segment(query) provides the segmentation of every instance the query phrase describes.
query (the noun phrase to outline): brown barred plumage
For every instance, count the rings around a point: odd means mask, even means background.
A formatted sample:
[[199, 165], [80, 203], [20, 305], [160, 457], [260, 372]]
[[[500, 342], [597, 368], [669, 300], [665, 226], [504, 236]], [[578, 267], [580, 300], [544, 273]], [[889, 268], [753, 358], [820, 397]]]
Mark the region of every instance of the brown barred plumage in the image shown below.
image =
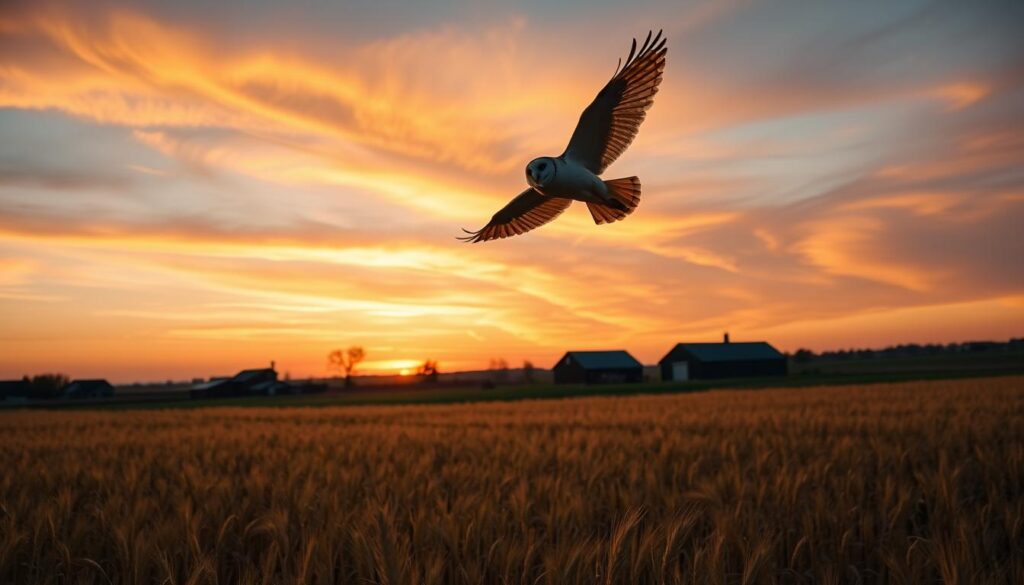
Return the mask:
[[661, 82], [665, 66], [667, 52], [666, 41], [660, 32], [652, 39], [650, 33], [638, 52], [635, 38], [625, 64], [616, 73], [582, 114], [576, 129], [563, 156], [578, 162], [599, 175], [626, 150], [637, 134]]

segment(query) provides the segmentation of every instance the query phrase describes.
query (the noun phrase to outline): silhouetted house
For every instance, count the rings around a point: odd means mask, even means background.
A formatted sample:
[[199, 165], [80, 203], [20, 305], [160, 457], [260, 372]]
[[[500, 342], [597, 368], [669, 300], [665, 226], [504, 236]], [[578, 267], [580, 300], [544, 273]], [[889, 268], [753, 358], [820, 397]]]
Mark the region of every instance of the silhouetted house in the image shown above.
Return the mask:
[[666, 381], [682, 381], [692, 379], [712, 379], [752, 377], [785, 376], [787, 372], [787, 357], [765, 342], [730, 342], [727, 333], [722, 343], [679, 343], [659, 361], [662, 379]]
[[566, 353], [552, 368], [555, 383], [559, 384], [574, 383], [624, 383], [641, 382], [643, 378], [643, 365], [627, 352], [623, 350], [612, 350], [610, 351], [571, 351]]
[[113, 397], [114, 393], [114, 388], [106, 379], [85, 379], [81, 380], [74, 380], [63, 389], [63, 398], [74, 399], [99, 398]]
[[212, 378], [207, 382], [194, 385], [189, 393], [192, 398], [213, 398], [234, 397], [254, 395], [273, 395], [290, 392], [289, 384], [278, 380], [277, 371], [273, 367], [243, 370], [231, 378]]
[[20, 380], [6, 380], [0, 381], [0, 400], [5, 400], [20, 401], [27, 400], [31, 392], [31, 383], [25, 378]]

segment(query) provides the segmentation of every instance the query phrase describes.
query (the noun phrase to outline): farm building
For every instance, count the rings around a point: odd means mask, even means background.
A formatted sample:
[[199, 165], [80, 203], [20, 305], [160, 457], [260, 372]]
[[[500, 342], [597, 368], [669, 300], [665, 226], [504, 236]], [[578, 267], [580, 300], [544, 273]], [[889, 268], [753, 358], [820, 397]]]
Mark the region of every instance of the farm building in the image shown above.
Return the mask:
[[192, 398], [211, 398], [234, 397], [252, 395], [273, 395], [290, 392], [289, 385], [285, 382], [279, 381], [277, 372], [274, 367], [244, 370], [231, 377], [212, 378], [207, 382], [194, 385], [189, 393]]
[[24, 401], [31, 395], [31, 383], [25, 378], [20, 380], [6, 380], [0, 381], [0, 400]]
[[602, 383], [642, 382], [643, 376], [643, 365], [627, 352], [623, 350], [611, 350], [609, 351], [571, 351], [566, 353], [555, 365], [552, 369], [555, 383], [559, 384], [572, 383], [585, 383], [589, 384]]
[[76, 399], [93, 398], [102, 398], [114, 396], [114, 388], [106, 379], [83, 379], [73, 381], [64, 388], [63, 393], [64, 398]]
[[721, 343], [679, 343], [659, 361], [662, 379], [666, 381], [682, 381], [692, 379], [715, 379], [749, 377], [782, 376], [787, 375], [787, 357], [766, 342], [731, 342], [727, 333]]

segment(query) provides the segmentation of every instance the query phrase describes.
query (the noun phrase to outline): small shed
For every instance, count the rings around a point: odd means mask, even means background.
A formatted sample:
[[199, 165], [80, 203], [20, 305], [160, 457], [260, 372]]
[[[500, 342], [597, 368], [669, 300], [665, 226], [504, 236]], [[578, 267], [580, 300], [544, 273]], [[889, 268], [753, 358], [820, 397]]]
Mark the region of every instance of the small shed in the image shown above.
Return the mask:
[[600, 383], [628, 383], [641, 382], [643, 378], [643, 365], [625, 350], [611, 350], [607, 351], [569, 351], [552, 367], [555, 383], [559, 384], [578, 383], [595, 384]]
[[79, 380], [74, 380], [65, 387], [63, 393], [64, 398], [74, 399], [97, 398], [113, 397], [114, 393], [114, 388], [106, 379], [81, 379]]
[[787, 375], [787, 357], [766, 342], [731, 342], [727, 333], [721, 343], [679, 343], [659, 361], [662, 381], [683, 381], [693, 379], [711, 379], [782, 376]]

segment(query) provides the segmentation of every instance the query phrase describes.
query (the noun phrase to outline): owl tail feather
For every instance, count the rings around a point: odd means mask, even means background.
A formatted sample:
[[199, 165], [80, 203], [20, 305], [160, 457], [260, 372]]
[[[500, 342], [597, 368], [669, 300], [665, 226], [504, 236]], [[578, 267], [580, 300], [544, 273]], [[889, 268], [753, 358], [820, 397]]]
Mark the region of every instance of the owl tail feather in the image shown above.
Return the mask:
[[631, 177], [604, 181], [607, 188], [613, 200], [606, 204], [588, 202], [587, 206], [596, 224], [609, 223], [620, 220], [632, 213], [639, 203], [641, 192], [641, 185], [638, 177]]

